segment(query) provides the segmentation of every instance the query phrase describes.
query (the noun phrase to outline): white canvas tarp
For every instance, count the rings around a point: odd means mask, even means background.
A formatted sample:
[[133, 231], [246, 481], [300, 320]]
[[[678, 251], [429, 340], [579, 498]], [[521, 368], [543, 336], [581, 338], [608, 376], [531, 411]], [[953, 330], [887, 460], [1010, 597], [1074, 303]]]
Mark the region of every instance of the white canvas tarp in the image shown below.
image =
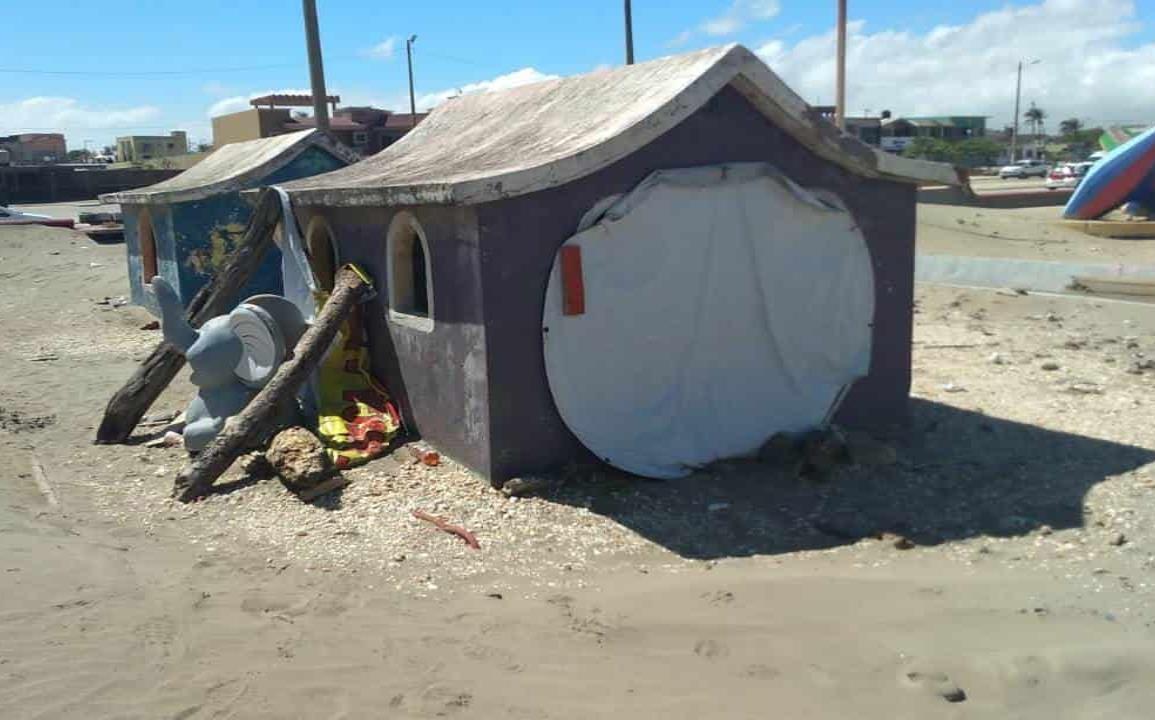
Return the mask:
[[867, 245], [852, 217], [836, 197], [799, 188], [767, 164], [742, 164], [657, 172], [594, 218], [565, 244], [581, 247], [584, 314], [564, 316], [560, 261], [555, 260], [543, 308], [545, 363], [552, 392], [563, 421], [594, 454], [619, 468], [648, 477], [675, 478], [718, 459], [752, 454], [773, 432], [806, 430], [827, 421], [848, 385], [869, 371], [874, 300], [873, 272]]

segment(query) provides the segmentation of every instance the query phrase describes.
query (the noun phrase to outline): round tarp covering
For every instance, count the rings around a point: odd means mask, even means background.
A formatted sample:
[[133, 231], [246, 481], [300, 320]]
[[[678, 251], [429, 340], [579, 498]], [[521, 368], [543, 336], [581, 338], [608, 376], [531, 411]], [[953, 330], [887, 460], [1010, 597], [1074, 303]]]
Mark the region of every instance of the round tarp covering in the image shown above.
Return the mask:
[[[647, 477], [674, 479], [718, 459], [751, 455], [773, 433], [804, 431], [827, 421], [848, 385], [869, 371], [874, 303], [873, 272], [868, 248], [850, 213], [833, 195], [801, 189], [767, 164], [744, 164], [657, 172], [580, 229], [565, 245], [580, 247], [582, 288], [564, 287], [560, 258], [554, 262], [543, 309], [545, 363], [550, 387], [563, 421], [591, 451], [614, 466]], [[581, 314], [563, 314], [565, 291], [585, 299]]]

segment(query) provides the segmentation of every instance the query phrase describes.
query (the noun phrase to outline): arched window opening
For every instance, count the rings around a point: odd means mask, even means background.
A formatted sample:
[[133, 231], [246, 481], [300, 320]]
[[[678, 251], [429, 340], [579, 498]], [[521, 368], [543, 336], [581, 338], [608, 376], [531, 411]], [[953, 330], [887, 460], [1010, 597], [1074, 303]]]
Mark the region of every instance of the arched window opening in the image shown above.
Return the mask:
[[158, 269], [157, 248], [154, 229], [148, 209], [142, 207], [138, 217], [138, 238], [140, 249], [142, 282], [148, 285], [159, 273]]
[[393, 319], [427, 330], [431, 329], [434, 313], [433, 277], [428, 245], [424, 232], [416, 218], [411, 213], [402, 212], [395, 217], [390, 226], [387, 239], [390, 312]]
[[306, 237], [306, 252], [309, 258], [310, 264], [318, 289], [327, 292], [331, 292], [334, 286], [338, 260], [333, 233], [327, 222], [323, 218], [317, 217], [310, 221]]

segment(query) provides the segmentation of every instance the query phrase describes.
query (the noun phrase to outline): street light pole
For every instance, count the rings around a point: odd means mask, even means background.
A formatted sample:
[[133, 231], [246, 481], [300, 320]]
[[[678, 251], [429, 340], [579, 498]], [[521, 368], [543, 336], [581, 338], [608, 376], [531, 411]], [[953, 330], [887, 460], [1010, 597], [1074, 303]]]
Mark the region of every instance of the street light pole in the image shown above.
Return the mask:
[[1021, 60], [1018, 64], [1014, 110], [1012, 136], [1011, 140], [1010, 163], [1014, 164], [1016, 160], [1018, 130], [1019, 122], [1022, 70], [1023, 64]]
[[[1018, 131], [1019, 127], [1020, 106], [1022, 73], [1023, 69], [1023, 62], [1020, 60], [1018, 64], [1016, 86], [1014, 113], [1010, 155], [1010, 161], [1012, 165], [1016, 160]], [[1040, 59], [1036, 59], [1027, 63], [1029, 65], [1034, 65], [1039, 63]]]
[[406, 41], [410, 103], [411, 107], [411, 129], [416, 127], [417, 122], [415, 106], [415, 99], [412, 60], [412, 44], [417, 40], [417, 35], [413, 33]]
[[302, 0], [308, 53], [310, 69], [310, 76], [316, 127], [321, 130], [329, 130], [329, 119], [323, 67], [316, 7], [316, 0]]
[[839, 129], [845, 129], [845, 78], [847, 6], [847, 0], [837, 0], [837, 27], [836, 74], [835, 123]]
[[625, 32], [626, 65], [630, 65], [634, 64], [634, 54], [632, 24], [632, 17], [631, 0], [624, 0]]

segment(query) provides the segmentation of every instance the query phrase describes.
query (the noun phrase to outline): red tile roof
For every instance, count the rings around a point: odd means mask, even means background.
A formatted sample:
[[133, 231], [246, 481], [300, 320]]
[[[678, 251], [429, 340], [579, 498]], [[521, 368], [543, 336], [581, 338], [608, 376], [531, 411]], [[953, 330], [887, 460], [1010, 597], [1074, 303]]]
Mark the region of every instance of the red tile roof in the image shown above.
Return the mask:
[[[255, 98], [250, 99], [250, 105], [254, 107], [272, 106], [301, 107], [313, 107], [313, 96], [310, 94], [271, 94]], [[336, 95], [327, 95], [326, 100], [327, 104], [334, 104], [340, 102], [340, 97]]]
[[[399, 128], [411, 128], [413, 125], [413, 115], [406, 113], [393, 113], [388, 116], [386, 120], [385, 127], [390, 129]], [[429, 113], [418, 113], [416, 117], [418, 124], [427, 117]]]

